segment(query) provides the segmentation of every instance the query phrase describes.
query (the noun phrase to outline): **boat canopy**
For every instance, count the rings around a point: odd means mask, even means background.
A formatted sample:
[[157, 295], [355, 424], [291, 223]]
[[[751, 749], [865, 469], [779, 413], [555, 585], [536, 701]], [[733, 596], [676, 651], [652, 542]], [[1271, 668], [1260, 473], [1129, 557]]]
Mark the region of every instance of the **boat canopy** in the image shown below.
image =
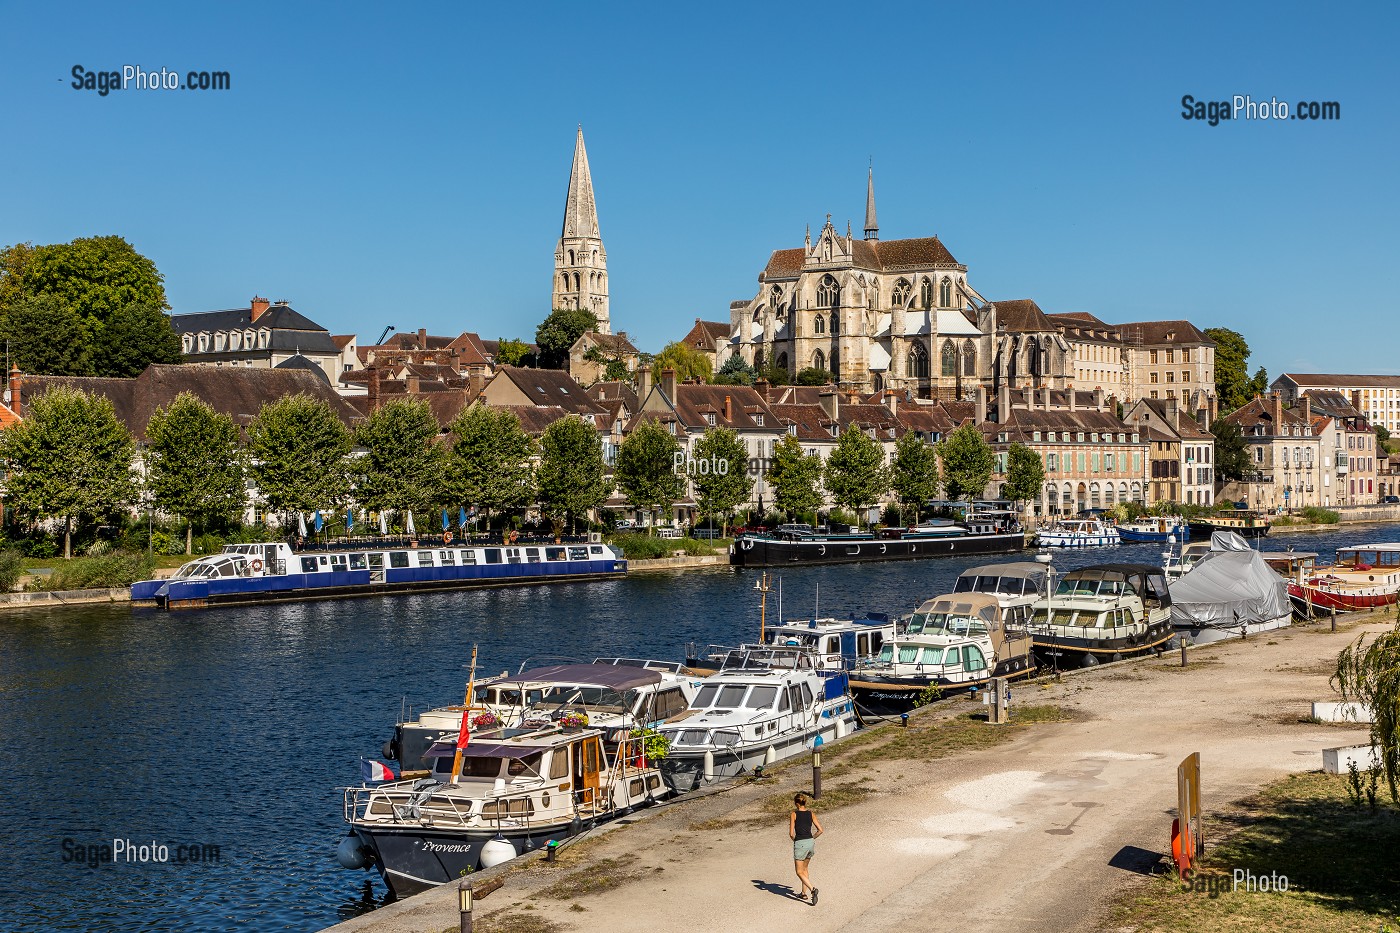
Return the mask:
[[603, 687], [621, 691], [660, 683], [663, 678], [659, 671], [632, 665], [596, 664], [571, 664], [553, 665], [531, 669], [514, 676], [494, 681], [491, 687], [551, 684], [585, 685]]
[[995, 595], [975, 592], [965, 592], [957, 594], [936, 597], [925, 601], [916, 611], [921, 614], [933, 614], [963, 616], [980, 619], [988, 623], [996, 623], [1000, 609], [1000, 603]]
[[1094, 596], [1112, 592], [1119, 585], [1127, 585], [1146, 605], [1156, 601], [1163, 609], [1172, 605], [1173, 597], [1169, 593], [1164, 569], [1152, 565], [1151, 564], [1101, 564], [1069, 571], [1062, 577], [1056, 591], [1056, 597], [1083, 595]]
[[[497, 743], [497, 742], [468, 743], [462, 750], [463, 758], [485, 758], [489, 757], [519, 759], [543, 752], [550, 746], [535, 746]], [[427, 758], [455, 757], [457, 751], [456, 740], [437, 742], [430, 747], [423, 757]]]
[[1213, 550], [1171, 586], [1172, 601], [1171, 610], [1173, 624], [1178, 627], [1227, 627], [1275, 620], [1290, 613], [1287, 582], [1268, 566], [1263, 556], [1247, 548], [1243, 550]]
[[964, 571], [959, 577], [955, 585], [955, 593], [973, 592], [1013, 594], [1018, 593], [1036, 594], [1043, 591], [1048, 570], [1044, 564], [1030, 561], [1020, 561], [985, 565]]
[[1229, 551], [1236, 552], [1253, 550], [1245, 538], [1234, 532], [1228, 531], [1217, 531], [1212, 533], [1210, 543], [1210, 550], [1216, 552]]

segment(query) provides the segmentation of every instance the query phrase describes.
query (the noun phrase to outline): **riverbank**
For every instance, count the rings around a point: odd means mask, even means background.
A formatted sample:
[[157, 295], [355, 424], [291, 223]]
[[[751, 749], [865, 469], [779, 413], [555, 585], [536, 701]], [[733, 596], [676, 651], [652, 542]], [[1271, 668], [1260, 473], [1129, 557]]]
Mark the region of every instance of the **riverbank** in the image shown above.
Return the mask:
[[115, 587], [60, 591], [19, 591], [0, 594], [0, 609], [49, 608], [68, 606], [130, 602], [130, 587]]
[[[1329, 698], [1330, 659], [1360, 632], [1387, 629], [1394, 619], [1365, 614], [1341, 618], [1335, 634], [1325, 625], [1297, 626], [1245, 641], [1215, 643], [1192, 651], [1185, 669], [1176, 653], [1096, 669], [1013, 689], [1013, 718], [1023, 704], [1063, 709], [1069, 721], [1040, 723], [988, 748], [977, 743], [975, 730], [943, 760], [833, 748], [827, 755], [826, 801], [816, 804], [826, 830], [811, 871], [823, 895], [816, 910], [791, 896], [792, 866], [778, 799], [810, 785], [806, 760], [784, 767], [773, 782], [734, 784], [725, 793], [674, 803], [587, 843], [587, 858], [567, 868], [548, 868], [529, 859], [477, 913], [476, 930], [651, 932], [658, 928], [656, 912], [636, 905], [704, 904], [703, 922], [687, 921], [697, 930], [763, 930], [798, 924], [811, 930], [907, 928], [960, 903], [959, 926], [972, 930], [1099, 930], [1118, 897], [1145, 882], [1168, 848], [1177, 762], [1195, 750], [1202, 754], [1207, 825], [1226, 804], [1290, 773], [1321, 768], [1321, 749], [1364, 741], [1365, 729], [1311, 722], [1309, 702]], [[338, 933], [393, 933], [444, 929], [456, 922], [455, 886], [450, 885], [331, 928]], [[908, 733], [975, 708], [960, 700], [920, 714]], [[898, 725], [858, 735], [863, 742], [903, 740]]]

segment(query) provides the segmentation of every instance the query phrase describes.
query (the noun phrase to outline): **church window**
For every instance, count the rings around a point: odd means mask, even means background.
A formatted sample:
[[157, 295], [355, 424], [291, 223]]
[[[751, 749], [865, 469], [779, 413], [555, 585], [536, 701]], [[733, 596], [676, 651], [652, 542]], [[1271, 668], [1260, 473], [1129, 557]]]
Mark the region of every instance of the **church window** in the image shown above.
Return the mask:
[[908, 304], [911, 290], [910, 284], [907, 280], [900, 278], [895, 285], [892, 294], [892, 303], [895, 308], [903, 308]]
[[817, 314], [814, 319], [814, 334], [825, 334], [826, 332], [824, 317], [820, 314]]
[[592, 263], [595, 264], [598, 262], [598, 253], [595, 248], [592, 252]]
[[944, 342], [941, 354], [941, 375], [946, 376], [957, 376], [957, 352], [951, 341]]
[[976, 352], [972, 342], [970, 340], [965, 343], [963, 350], [963, 375], [969, 377], [974, 377], [976, 374]]
[[836, 335], [840, 333], [840, 324], [839, 313], [833, 312], [830, 322], [830, 330], [831, 334]]
[[952, 287], [951, 280], [945, 277], [940, 284], [940, 292], [939, 303], [941, 307], [950, 307], [952, 304]]
[[835, 308], [839, 301], [839, 287], [835, 279], [829, 275], [824, 275], [819, 284], [817, 291], [817, 307]]
[[933, 307], [933, 284], [931, 280], [926, 277], [922, 280], [921, 287], [921, 303], [924, 309], [929, 309]]
[[926, 350], [921, 343], [915, 343], [910, 355], [910, 375], [916, 378], [929, 378], [929, 358]]
[[787, 370], [789, 369], [789, 360], [786, 353], [782, 353], [777, 357], [775, 365], [778, 369]]
[[581, 279], [579, 273], [573, 273], [573, 284], [574, 290], [581, 290]]
[[819, 370], [826, 370], [826, 362], [825, 357], [821, 350], [816, 350], [813, 355], [812, 360], [812, 367]]
[[567, 291], [570, 285], [570, 282], [568, 273], [561, 273], [561, 289]]
[[575, 265], [575, 252], [572, 250], [568, 250], [568, 265]]
[[830, 368], [832, 372], [839, 373], [840, 369], [839, 356], [839, 351], [833, 351], [830, 362]]

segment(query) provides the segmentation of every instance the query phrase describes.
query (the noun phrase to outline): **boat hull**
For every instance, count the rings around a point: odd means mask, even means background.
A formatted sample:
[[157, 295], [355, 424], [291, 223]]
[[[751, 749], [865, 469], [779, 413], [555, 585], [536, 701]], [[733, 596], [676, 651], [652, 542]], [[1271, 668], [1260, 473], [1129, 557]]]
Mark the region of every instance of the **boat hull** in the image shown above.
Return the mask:
[[731, 545], [730, 565], [756, 567], [846, 563], [918, 559], [949, 556], [1013, 553], [1024, 549], [1026, 545], [1025, 534], [1017, 533], [936, 537], [846, 540], [833, 540], [824, 542], [771, 540], [764, 538], [742, 538]]
[[[909, 678], [873, 676], [864, 678], [853, 677], [850, 683], [854, 701], [862, 714], [879, 717], [896, 716], [913, 710], [939, 697], [985, 686], [992, 677], [1015, 679], [1031, 675], [1036, 668], [1032, 657], [1021, 657], [999, 664], [991, 675], [974, 680], [954, 682], [941, 677], [913, 677]], [[931, 688], [938, 688], [938, 697], [930, 697], [926, 692]]]
[[1192, 645], [1202, 645], [1229, 639], [1246, 637], [1292, 625], [1292, 613], [1275, 619], [1247, 623], [1242, 626], [1220, 627], [1178, 627], [1175, 633]]
[[764, 742], [709, 749], [712, 763], [706, 768], [705, 749], [679, 748], [673, 745], [666, 758], [659, 763], [662, 778], [668, 790], [678, 794], [693, 791], [707, 784], [751, 772], [757, 767], [771, 764], [791, 758], [810, 750], [816, 737], [820, 736], [824, 745], [852, 731], [858, 726], [853, 705], [848, 702], [829, 717], [824, 715], [819, 728], [800, 730]]
[[1206, 521], [1191, 521], [1188, 526], [1191, 535], [1208, 540], [1215, 531], [1224, 531], [1233, 532], [1245, 538], [1265, 537], [1268, 533], [1270, 527], [1267, 523], [1239, 524], [1217, 524]]
[[1037, 535], [1037, 544], [1042, 547], [1071, 548], [1098, 547], [1115, 546], [1120, 544], [1120, 537], [1117, 532], [1106, 534], [1065, 534], [1050, 532]]
[[1174, 537], [1178, 543], [1190, 539], [1190, 530], [1188, 525], [1166, 532], [1136, 530], [1119, 526], [1118, 531], [1119, 537], [1122, 542], [1138, 543], [1143, 542], [1157, 542], [1166, 543], [1169, 537]]
[[[359, 841], [373, 853], [373, 865], [397, 898], [403, 899], [465, 876], [479, 869], [482, 847], [497, 834], [494, 828], [482, 831], [436, 830], [419, 826], [386, 826], [357, 823], [350, 828]], [[541, 848], [551, 840], [561, 840], [574, 834], [574, 823], [558, 823], [525, 829], [505, 827], [500, 833], [520, 853]]]
[[1168, 618], [1147, 626], [1143, 631], [1114, 638], [1082, 638], [1037, 632], [1034, 636], [1034, 651], [1040, 665], [1065, 669], [1095, 665], [1160, 650], [1176, 634]]
[[[1290, 582], [1288, 586], [1290, 599], [1299, 607], [1311, 605], [1314, 615], [1329, 613], [1334, 610], [1338, 612], [1348, 612], [1372, 609], [1392, 605], [1397, 602], [1397, 593], [1376, 588], [1364, 587], [1352, 591]], [[1305, 614], [1307, 608], [1301, 608]]]

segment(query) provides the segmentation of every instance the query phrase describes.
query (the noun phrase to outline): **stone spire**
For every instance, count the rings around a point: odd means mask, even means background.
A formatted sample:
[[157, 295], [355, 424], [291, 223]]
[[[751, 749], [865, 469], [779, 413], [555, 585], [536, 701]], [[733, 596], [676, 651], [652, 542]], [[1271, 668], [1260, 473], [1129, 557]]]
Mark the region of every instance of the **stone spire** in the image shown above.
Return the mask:
[[873, 165], [868, 171], [868, 179], [864, 237], [868, 241], [879, 241], [879, 231], [876, 213], [875, 197], [873, 186]]
[[597, 317], [599, 332], [611, 334], [606, 262], [606, 253], [601, 240], [590, 170], [581, 125], [577, 134], [560, 239], [556, 248], [552, 309], [580, 308], [591, 311]]
[[581, 124], [578, 129], [572, 167], [566, 200], [566, 207], [561, 237], [600, 237], [600, 233], [591, 177]]

